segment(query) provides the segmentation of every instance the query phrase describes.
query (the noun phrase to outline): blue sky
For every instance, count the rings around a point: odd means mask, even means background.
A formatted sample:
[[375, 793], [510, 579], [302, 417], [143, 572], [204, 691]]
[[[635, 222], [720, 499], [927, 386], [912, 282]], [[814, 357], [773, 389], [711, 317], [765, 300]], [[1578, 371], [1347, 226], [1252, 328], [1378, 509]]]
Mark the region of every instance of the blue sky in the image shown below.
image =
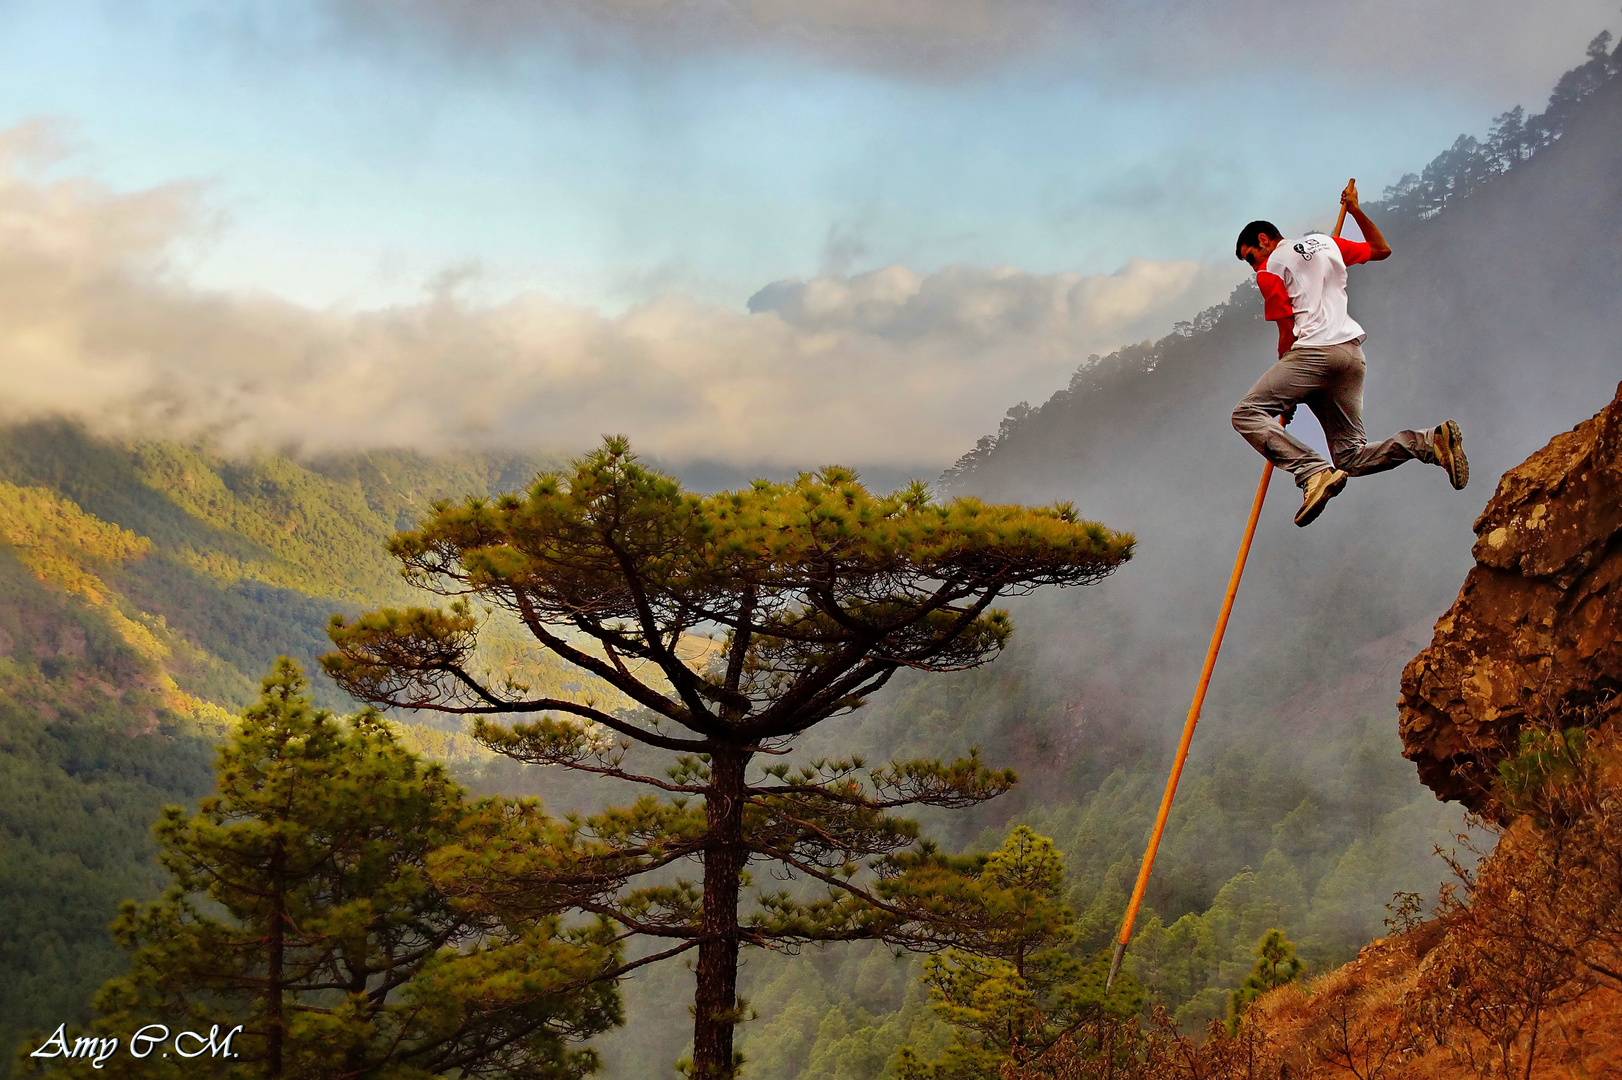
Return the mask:
[[1166, 0], [1054, 4], [1047, 0], [801, 0], [288, 0], [242, 3], [60, 1], [0, 4], [0, 129], [47, 118], [70, 150], [29, 183], [82, 178], [111, 200], [176, 183], [191, 184], [183, 220], [161, 242], [163, 281], [205, 294], [279, 297], [311, 315], [407, 307], [451, 294], [471, 312], [528, 298], [615, 321], [662, 297], [739, 314], [755, 291], [780, 279], [847, 279], [894, 265], [928, 278], [947, 268], [1013, 268], [1033, 278], [1117, 276], [1133, 260], [1203, 267], [1128, 319], [1083, 334], [1009, 390], [1038, 395], [1085, 349], [1108, 349], [1224, 294], [1239, 274], [1230, 249], [1238, 224], [1267, 215], [1289, 229], [1328, 222], [1344, 177], [1356, 174], [1368, 197], [1512, 104], [1540, 107], [1556, 74], [1580, 60], [1587, 38], [1616, 19], [1609, 3], [1524, 4], [1354, 0], [1339, 5], [1187, 4]]
[[[481, 265], [498, 292], [531, 285], [590, 303], [622, 304], [668, 286], [736, 304], [773, 279], [886, 265], [1010, 264], [1036, 271], [1109, 271], [1132, 257], [1221, 259], [1237, 222], [1263, 213], [1303, 223], [1333, 202], [1337, 180], [1356, 172], [1373, 193], [1523, 95], [1465, 80], [1350, 79], [1336, 70], [1309, 76], [1290, 64], [1169, 82], [1019, 63], [951, 79], [917, 79], [750, 47], [647, 64], [636, 54], [589, 58], [542, 34], [521, 53], [482, 58], [445, 52], [428, 40], [367, 40], [323, 4], [107, 3], [64, 0], [4, 8], [0, 76], [6, 126], [41, 114], [66, 120], [80, 153], [67, 164], [123, 188], [191, 178], [209, 183], [208, 205], [225, 217], [201, 272], [210, 283], [261, 286], [311, 303], [409, 298], [442, 269]], [[1579, 33], [1566, 50], [1574, 63], [1587, 37]]]

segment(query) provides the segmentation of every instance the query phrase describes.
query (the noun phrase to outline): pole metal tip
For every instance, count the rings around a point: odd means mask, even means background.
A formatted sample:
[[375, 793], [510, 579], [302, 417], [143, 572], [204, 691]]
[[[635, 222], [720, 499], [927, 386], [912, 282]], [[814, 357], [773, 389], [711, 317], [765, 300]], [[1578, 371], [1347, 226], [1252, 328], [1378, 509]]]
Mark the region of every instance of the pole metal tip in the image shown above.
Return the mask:
[[1117, 941], [1115, 947], [1112, 961], [1105, 986], [1106, 994], [1110, 989], [1125, 955], [1127, 943], [1122, 941]]

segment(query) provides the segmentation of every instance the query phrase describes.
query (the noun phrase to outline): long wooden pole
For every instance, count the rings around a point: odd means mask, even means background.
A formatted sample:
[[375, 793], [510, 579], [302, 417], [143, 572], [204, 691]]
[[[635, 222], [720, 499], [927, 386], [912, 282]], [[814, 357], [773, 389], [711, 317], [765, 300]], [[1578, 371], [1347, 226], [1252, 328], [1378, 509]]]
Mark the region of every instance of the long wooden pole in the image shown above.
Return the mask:
[[1170, 811], [1215, 665], [1259, 519], [1274, 467], [1269, 460], [1265, 465], [1251, 508], [1244, 535], [1230, 578], [1219, 617], [1208, 650], [1167, 784], [1114, 951], [1105, 990], [1112, 985], [1129, 943], [1135, 918], [1145, 893], [1155, 857]]
[[[1105, 991], [1112, 986], [1129, 943], [1136, 916], [1146, 891], [1148, 881], [1208, 688], [1258, 523], [1274, 467], [1271, 461], [1266, 461], [1253, 502], [1246, 527], [1200, 676], [1171, 771], [1115, 947]], [[1332, 236], [1340, 237], [1347, 211], [1343, 201]]]

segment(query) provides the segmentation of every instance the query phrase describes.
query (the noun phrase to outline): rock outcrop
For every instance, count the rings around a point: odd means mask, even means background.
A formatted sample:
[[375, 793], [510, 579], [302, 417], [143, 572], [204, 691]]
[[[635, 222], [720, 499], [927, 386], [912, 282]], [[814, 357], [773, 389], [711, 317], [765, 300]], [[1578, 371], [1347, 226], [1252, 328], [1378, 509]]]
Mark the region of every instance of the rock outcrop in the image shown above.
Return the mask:
[[1596, 416], [1561, 435], [1504, 476], [1475, 526], [1474, 566], [1452, 608], [1437, 623], [1431, 645], [1408, 663], [1403, 673], [1399, 721], [1405, 756], [1417, 764], [1421, 780], [1439, 796], [1480, 810], [1497, 764], [1511, 750], [1526, 719], [1581, 714], [1593, 723], [1619, 711], [1612, 697], [1622, 686], [1622, 388], [1616, 399]]

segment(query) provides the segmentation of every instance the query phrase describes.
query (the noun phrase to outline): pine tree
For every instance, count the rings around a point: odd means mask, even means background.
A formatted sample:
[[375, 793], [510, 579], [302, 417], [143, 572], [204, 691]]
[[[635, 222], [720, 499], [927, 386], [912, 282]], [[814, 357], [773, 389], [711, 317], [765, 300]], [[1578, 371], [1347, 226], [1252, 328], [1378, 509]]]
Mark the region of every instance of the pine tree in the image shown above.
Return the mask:
[[1050, 839], [1018, 825], [998, 850], [984, 859], [974, 892], [975, 932], [962, 934], [961, 944], [926, 960], [923, 979], [938, 1014], [954, 1028], [954, 1042], [941, 1057], [925, 1064], [907, 1049], [898, 1057], [897, 1072], [904, 1080], [995, 1080], [1006, 1063], [1040, 1055], [1092, 1019], [1133, 1017], [1142, 1005], [1142, 995], [1129, 978], [1106, 997], [1103, 984], [1106, 967], [1102, 954], [1089, 964], [1074, 955], [1075, 916], [1061, 900], [1064, 881], [1063, 861]]
[[156, 903], [126, 903], [112, 929], [132, 955], [130, 972], [106, 985], [97, 997], [98, 1030], [126, 1036], [147, 1024], [227, 1036], [240, 1025], [227, 1054], [211, 1051], [191, 1061], [119, 1053], [106, 1066], [143, 1077], [421, 1077], [458, 1069], [464, 1075], [561, 1079], [582, 1076], [596, 1066], [595, 1054], [570, 1045], [619, 1022], [618, 998], [611, 984], [595, 977], [615, 962], [617, 952], [595, 932], [564, 934], [554, 916], [513, 923], [460, 912], [431, 877], [429, 864], [437, 850], [455, 843], [466, 811], [463, 794], [438, 765], [424, 764], [400, 747], [377, 713], [368, 710], [344, 723], [311, 708], [300, 668], [284, 657], [263, 684], [263, 694], [219, 753], [216, 793], [202, 800], [197, 815], [169, 806], [155, 829], [173, 885]]
[[1461, 134], [1450, 148], [1436, 157], [1419, 174], [1407, 173], [1384, 191], [1384, 211], [1408, 218], [1428, 219], [1476, 192], [1559, 140], [1589, 98], [1622, 72], [1622, 46], [1611, 49], [1612, 34], [1604, 30], [1587, 45], [1585, 62], [1567, 71], [1558, 81], [1543, 112], [1529, 116], [1520, 105], [1496, 117], [1486, 142]]
[[1255, 948], [1256, 962], [1243, 984], [1230, 995], [1228, 1020], [1230, 1033], [1237, 1032], [1244, 1008], [1264, 993], [1300, 979], [1304, 972], [1304, 964], [1295, 954], [1295, 947], [1280, 929], [1270, 929], [1262, 937]]
[[[858, 707], [902, 668], [923, 672], [967, 669], [994, 659], [1009, 637], [1010, 620], [993, 602], [1045, 585], [1097, 582], [1130, 555], [1132, 538], [1077, 519], [1072, 508], [996, 507], [969, 498], [936, 505], [923, 484], [878, 497], [840, 467], [705, 498], [637, 462], [623, 439], [611, 439], [567, 473], [542, 474], [524, 494], [440, 506], [417, 530], [399, 535], [391, 545], [410, 581], [456, 600], [446, 609], [385, 610], [331, 625], [337, 651], [322, 661], [338, 683], [363, 701], [465, 714], [542, 714], [508, 729], [482, 720], [475, 730], [491, 747], [519, 761], [560, 765], [652, 789], [633, 805], [556, 828], [521, 816], [487, 822], [485, 847], [468, 849], [465, 870], [476, 882], [463, 901], [517, 914], [567, 900], [617, 923], [625, 934], [666, 939], [645, 963], [697, 950], [693, 1074], [713, 1080], [733, 1075], [739, 953], [744, 946], [792, 950], [810, 943], [868, 938], [910, 947], [933, 946], [964, 922], [965, 882], [957, 865], [920, 840], [918, 826], [889, 812], [913, 804], [961, 808], [1001, 794], [1015, 778], [978, 760], [893, 762], [873, 769], [857, 758], [792, 766], [780, 759], [800, 732]], [[621, 693], [632, 706], [614, 710], [590, 700], [531, 696], [523, 686], [481, 678], [474, 665], [481, 620], [469, 599], [512, 612], [541, 646]], [[753, 862], [800, 882], [790, 890], [756, 893], [753, 911], [738, 910]], [[669, 768], [641, 764], [662, 751]], [[697, 878], [680, 877], [681, 864], [699, 866]]]

